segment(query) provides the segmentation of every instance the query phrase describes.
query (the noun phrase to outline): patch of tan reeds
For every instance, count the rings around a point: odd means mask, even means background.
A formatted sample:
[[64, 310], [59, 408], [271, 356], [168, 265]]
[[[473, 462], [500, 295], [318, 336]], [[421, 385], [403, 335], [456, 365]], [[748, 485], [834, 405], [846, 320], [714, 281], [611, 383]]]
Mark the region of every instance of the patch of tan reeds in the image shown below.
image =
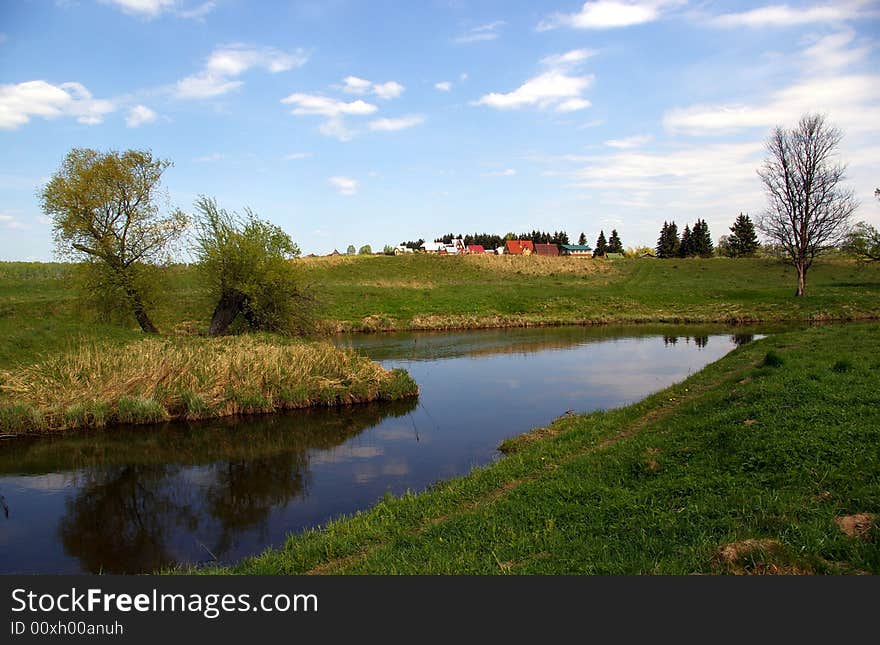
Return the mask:
[[418, 394], [416, 383], [402, 370], [389, 371], [364, 356], [324, 343], [277, 343], [262, 335], [219, 338], [145, 339], [125, 346], [87, 345], [10, 372], [0, 372], [0, 430], [13, 433], [37, 432], [130, 423], [148, 423], [177, 418], [195, 419], [277, 411], [283, 409], [351, 404], [377, 400], [392, 400]]

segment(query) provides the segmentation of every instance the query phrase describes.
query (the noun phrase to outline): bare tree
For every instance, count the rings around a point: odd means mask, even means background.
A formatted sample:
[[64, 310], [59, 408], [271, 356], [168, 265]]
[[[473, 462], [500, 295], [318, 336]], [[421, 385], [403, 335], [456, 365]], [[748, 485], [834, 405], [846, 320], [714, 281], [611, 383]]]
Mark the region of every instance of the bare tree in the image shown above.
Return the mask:
[[797, 270], [797, 296], [805, 296], [807, 272], [818, 255], [843, 243], [848, 234], [850, 217], [858, 205], [852, 190], [839, 185], [845, 176], [845, 165], [836, 161], [837, 150], [842, 138], [842, 132], [826, 123], [824, 116], [816, 114], [803, 115], [797, 126], [789, 131], [777, 125], [766, 144], [768, 155], [758, 173], [764, 183], [769, 202], [768, 208], [758, 219], [758, 229], [774, 243], [782, 247], [788, 260]]

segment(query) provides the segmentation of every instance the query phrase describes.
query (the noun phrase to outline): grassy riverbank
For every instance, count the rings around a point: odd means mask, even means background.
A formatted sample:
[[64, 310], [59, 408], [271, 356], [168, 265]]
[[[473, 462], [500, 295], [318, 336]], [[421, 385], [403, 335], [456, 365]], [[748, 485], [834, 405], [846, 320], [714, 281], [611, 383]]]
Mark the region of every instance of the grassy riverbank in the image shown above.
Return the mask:
[[51, 432], [80, 428], [99, 428], [107, 425], [153, 423], [176, 419], [191, 420], [247, 414], [269, 413], [285, 409], [338, 405], [404, 398], [418, 394], [417, 384], [402, 370], [389, 371], [364, 356], [323, 343], [284, 342], [267, 336], [240, 336], [217, 339], [189, 338], [149, 338], [123, 345], [87, 344], [11, 371], [0, 371], [0, 432], [12, 434]]
[[[319, 315], [327, 331], [361, 331], [525, 326], [548, 324], [783, 321], [880, 318], [880, 265], [866, 266], [847, 260], [827, 260], [816, 265], [809, 275], [808, 297], [794, 298], [794, 273], [788, 266], [769, 259], [695, 259], [662, 261], [647, 259], [600, 261], [569, 258], [514, 257], [449, 257], [419, 255], [402, 257], [368, 256], [303, 259], [295, 262], [303, 283], [310, 286], [320, 304]], [[143, 337], [132, 323], [108, 322], [86, 311], [78, 303], [64, 264], [0, 263], [0, 369], [34, 362], [46, 354], [96, 340], [120, 344]], [[166, 270], [168, 292], [156, 308], [154, 319], [164, 334], [189, 333], [206, 328], [212, 306], [191, 268], [178, 266]]]
[[880, 390], [880, 324], [820, 327], [775, 336], [743, 346], [685, 381], [631, 406], [606, 412], [560, 418], [547, 427], [505, 443], [506, 458], [421, 494], [385, 499], [372, 510], [290, 539], [285, 547], [213, 572], [261, 574], [339, 573], [610, 574], [647, 573], [880, 573]]

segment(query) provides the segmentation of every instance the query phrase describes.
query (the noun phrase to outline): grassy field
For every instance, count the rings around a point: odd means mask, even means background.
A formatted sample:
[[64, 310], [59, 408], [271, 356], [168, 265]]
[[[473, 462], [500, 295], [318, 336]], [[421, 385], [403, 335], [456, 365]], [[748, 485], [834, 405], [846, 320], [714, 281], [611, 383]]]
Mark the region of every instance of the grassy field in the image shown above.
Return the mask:
[[232, 567], [206, 570], [213, 573], [279, 574], [323, 573], [496, 574], [880, 573], [880, 390], [880, 324], [821, 327], [774, 336], [742, 347], [683, 382], [629, 407], [581, 416], [569, 416], [504, 444], [508, 455], [492, 465], [419, 494], [385, 499], [371, 510], [290, 539], [283, 549], [270, 551]]
[[[808, 275], [808, 298], [794, 298], [795, 273], [786, 265], [768, 259], [696, 259], [663, 261], [647, 259], [596, 261], [572, 258], [502, 257], [450, 257], [417, 255], [400, 257], [368, 256], [305, 259], [296, 262], [303, 282], [310, 286], [321, 305], [319, 313], [327, 330], [437, 329], [601, 322], [722, 322], [880, 318], [880, 265], [866, 266], [843, 260], [821, 262]], [[63, 264], [0, 263], [0, 368], [34, 362], [45, 353], [67, 349], [84, 341], [126, 342], [143, 337], [130, 320], [126, 325], [99, 319], [79, 307]], [[205, 329], [212, 308], [192, 269], [174, 266], [167, 271], [169, 292], [155, 312], [155, 320], [164, 334]]]

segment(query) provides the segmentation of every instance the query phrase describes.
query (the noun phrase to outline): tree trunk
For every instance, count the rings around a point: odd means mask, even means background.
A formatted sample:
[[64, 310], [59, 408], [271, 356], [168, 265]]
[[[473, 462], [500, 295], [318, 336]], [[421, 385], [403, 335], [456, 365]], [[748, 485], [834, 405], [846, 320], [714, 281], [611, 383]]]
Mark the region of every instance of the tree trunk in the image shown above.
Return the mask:
[[209, 336], [216, 336], [224, 334], [237, 315], [243, 310], [247, 300], [246, 296], [242, 292], [235, 290], [230, 290], [223, 293], [213, 313], [209, 329]]
[[159, 332], [149, 317], [144, 306], [139, 293], [134, 288], [128, 288], [126, 291], [132, 306], [132, 311], [137, 322], [145, 333], [158, 334]]
[[799, 265], [796, 267], [798, 276], [798, 282], [796, 292], [796, 297], [801, 297], [805, 296], [806, 278], [807, 271], [807, 267], [803, 265]]

